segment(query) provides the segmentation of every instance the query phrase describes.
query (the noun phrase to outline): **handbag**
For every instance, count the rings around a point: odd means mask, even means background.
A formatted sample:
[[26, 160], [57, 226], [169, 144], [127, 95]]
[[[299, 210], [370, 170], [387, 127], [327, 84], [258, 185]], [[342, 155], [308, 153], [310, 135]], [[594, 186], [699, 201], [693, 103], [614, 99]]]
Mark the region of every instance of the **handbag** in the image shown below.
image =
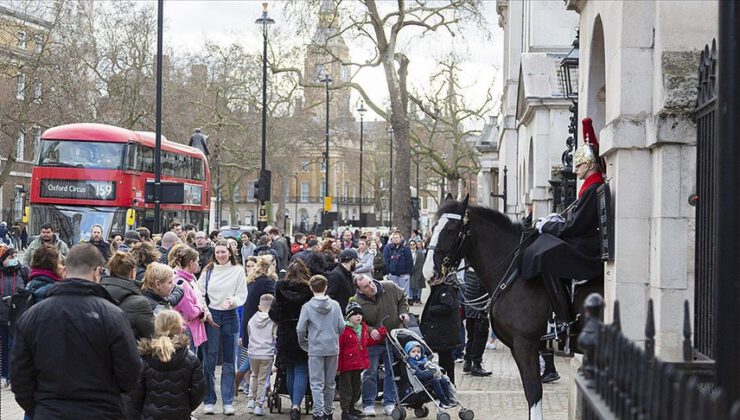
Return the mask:
[[213, 270], [212, 268], [207, 271], [206, 275], [205, 292], [204, 299], [207, 306], [210, 307], [210, 299], [208, 295], [208, 289], [209, 281]]

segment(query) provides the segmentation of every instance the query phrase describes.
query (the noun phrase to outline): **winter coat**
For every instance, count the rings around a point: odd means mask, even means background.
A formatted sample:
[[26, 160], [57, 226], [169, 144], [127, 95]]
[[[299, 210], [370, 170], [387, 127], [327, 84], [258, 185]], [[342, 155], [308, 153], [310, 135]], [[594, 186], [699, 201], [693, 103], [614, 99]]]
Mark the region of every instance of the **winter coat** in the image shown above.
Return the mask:
[[276, 348], [278, 363], [300, 363], [307, 361], [307, 353], [299, 347], [296, 331], [297, 322], [300, 315], [301, 307], [313, 297], [313, 295], [308, 284], [284, 280], [280, 280], [275, 283], [275, 299], [269, 312], [270, 318], [277, 324], [276, 341]]
[[[0, 262], [0, 295], [4, 298], [9, 297], [20, 290], [24, 289], [29, 280], [29, 269], [19, 264], [12, 267], [4, 267]], [[0, 305], [0, 322], [3, 325], [7, 325], [9, 321], [10, 303], [10, 299], [3, 299], [3, 301]]]
[[382, 281], [384, 277], [388, 272], [383, 255], [379, 250], [373, 257], [373, 268], [372, 275], [375, 280]]
[[310, 301], [302, 306], [296, 330], [300, 346], [311, 356], [337, 356], [339, 352], [338, 338], [344, 329], [345, 325], [338, 303], [327, 296], [314, 296]]
[[428, 297], [421, 316], [420, 329], [426, 342], [433, 351], [438, 352], [452, 349], [461, 344], [460, 339], [461, 320], [459, 307], [458, 290], [454, 287], [445, 283], [441, 283], [431, 287], [429, 299]]
[[[199, 254], [199, 263], [201, 270], [212, 260], [214, 249], [212, 246], [208, 245], [201, 248], [196, 247], [194, 248]], [[200, 274], [200, 270], [198, 273], [194, 273], [196, 278], [198, 278]]]
[[276, 271], [279, 271], [283, 269], [287, 269], [291, 256], [289, 246], [285, 238], [281, 237], [277, 237], [273, 242], [271, 247], [277, 254], [276, 267]]
[[37, 419], [99, 419], [123, 418], [121, 395], [134, 389], [138, 380], [141, 363], [134, 336], [124, 313], [118, 308], [110, 295], [101, 285], [81, 279], [67, 279], [53, 287], [49, 292], [47, 298], [31, 307], [18, 321], [13, 350], [11, 368], [12, 387], [16, 400], [23, 409]]
[[154, 334], [154, 319], [153, 312], [148, 299], [144, 297], [140, 289], [134, 284], [132, 280], [117, 277], [107, 276], [101, 280], [101, 284], [118, 303], [118, 307], [123, 311], [127, 318], [136, 339], [149, 338]]
[[294, 255], [301, 251], [305, 249], [303, 245], [299, 243], [296, 242], [292, 244], [291, 245], [290, 249], [291, 255]]
[[[399, 317], [402, 314], [408, 314], [408, 302], [404, 290], [391, 281], [375, 281], [377, 291], [375, 297], [369, 297], [357, 292], [355, 296], [357, 303], [361, 305], [364, 315], [364, 320], [371, 329], [377, 329], [380, 327], [386, 327], [389, 331], [400, 327], [401, 323]], [[384, 324], [380, 324], [387, 315], [388, 317]]]
[[411, 274], [413, 270], [413, 261], [410, 249], [403, 242], [398, 245], [392, 243], [386, 246], [383, 251], [383, 255], [384, 261], [388, 269], [389, 274], [398, 276]]
[[340, 373], [369, 368], [369, 356], [367, 347], [371, 345], [382, 344], [387, 332], [385, 328], [381, 327], [378, 331], [381, 335], [380, 340], [375, 340], [370, 336], [368, 327], [366, 323], [362, 321], [361, 338], [356, 332], [352, 326], [346, 325], [344, 330], [339, 338], [338, 374]]
[[87, 242], [96, 247], [101, 253], [106, 262], [110, 259], [111, 255], [111, 250], [110, 243], [107, 242], [101, 239], [101, 240], [96, 242], [92, 241]]
[[152, 290], [143, 290], [142, 292], [143, 296], [147, 299], [150, 305], [151, 311], [155, 316], [158, 313], [163, 310], [168, 310], [172, 309], [172, 305], [170, 303], [167, 299], [162, 297]]
[[31, 291], [34, 298], [34, 303], [37, 303], [46, 298], [48, 293], [56, 283], [62, 281], [61, 277], [59, 277], [54, 273], [48, 270], [42, 269], [32, 268], [30, 272], [29, 281], [26, 287], [29, 291]]
[[415, 259], [412, 272], [410, 277], [409, 284], [410, 289], [416, 289], [420, 290], [426, 287], [426, 284], [422, 270], [425, 260], [425, 254], [423, 250], [415, 250]]
[[256, 249], [256, 245], [250, 241], [251, 242], [243, 243], [243, 244], [240, 249], [242, 265], [246, 266], [247, 258], [254, 255], [254, 250]]
[[373, 270], [374, 266], [373, 260], [373, 256], [370, 252], [366, 250], [365, 254], [360, 254], [358, 251], [358, 256], [360, 260], [357, 264], [354, 272], [357, 274], [363, 274], [372, 275]]
[[[31, 260], [33, 255], [43, 243], [41, 237], [36, 237], [28, 246], [24, 253], [23, 261], [23, 265], [27, 266], [31, 266]], [[69, 249], [66, 243], [59, 239], [58, 235], [54, 234], [51, 241], [49, 243], [56, 246], [60, 254], [64, 257], [66, 257], [69, 251]]]
[[324, 254], [316, 252], [309, 250], [304, 250], [299, 252], [293, 256], [292, 260], [297, 259], [301, 259], [306, 265], [312, 275], [320, 274], [325, 275], [327, 271], [326, 268], [326, 262], [324, 258]]
[[174, 283], [183, 289], [183, 298], [173, 308], [182, 315], [185, 324], [191, 333], [194, 346], [197, 347], [207, 340], [205, 328], [203, 321], [205, 314], [204, 308], [205, 304], [202, 300], [202, 295], [199, 295], [198, 286], [193, 275], [186, 271], [177, 268], [174, 273]]
[[248, 291], [247, 298], [242, 310], [242, 321], [241, 330], [243, 343], [249, 343], [248, 323], [252, 316], [257, 312], [261, 296], [265, 294], [275, 294], [275, 285], [276, 281], [267, 276], [257, 277], [255, 281], [247, 286]]
[[355, 288], [352, 277], [352, 273], [345, 268], [342, 264], [338, 264], [336, 268], [328, 275], [328, 286], [326, 292], [327, 295], [336, 301], [339, 305], [343, 315], [344, 315], [349, 298], [355, 294]]
[[173, 340], [177, 349], [169, 362], [163, 362], [156, 357], [154, 349], [150, 340], [144, 340], [140, 343], [142, 364], [141, 371], [136, 389], [130, 394], [131, 400], [136, 411], [141, 413], [141, 419], [156, 419], [189, 420], [191, 412], [197, 408], [204, 399], [205, 391], [205, 381], [202, 366], [196, 355], [189, 351], [187, 336], [177, 336]]

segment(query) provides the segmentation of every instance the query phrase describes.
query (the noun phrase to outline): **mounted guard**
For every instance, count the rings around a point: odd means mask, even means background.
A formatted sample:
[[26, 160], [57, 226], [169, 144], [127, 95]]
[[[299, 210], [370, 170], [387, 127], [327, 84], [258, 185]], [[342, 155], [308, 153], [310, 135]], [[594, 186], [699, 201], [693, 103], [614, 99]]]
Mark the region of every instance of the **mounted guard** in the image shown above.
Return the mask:
[[570, 312], [569, 296], [563, 281], [599, 279], [603, 277], [603, 266], [599, 233], [598, 204], [597, 188], [605, 182], [602, 173], [604, 166], [599, 154], [599, 145], [590, 118], [584, 118], [582, 122], [584, 137], [584, 142], [576, 151], [574, 158], [575, 171], [578, 178], [584, 181], [579, 191], [577, 200], [569, 207], [564, 216], [553, 214], [536, 220], [535, 227], [540, 234], [534, 242], [524, 250], [522, 258], [522, 278], [527, 279], [542, 277], [555, 318], [554, 330], [542, 339], [552, 339], [565, 332], [572, 319]]

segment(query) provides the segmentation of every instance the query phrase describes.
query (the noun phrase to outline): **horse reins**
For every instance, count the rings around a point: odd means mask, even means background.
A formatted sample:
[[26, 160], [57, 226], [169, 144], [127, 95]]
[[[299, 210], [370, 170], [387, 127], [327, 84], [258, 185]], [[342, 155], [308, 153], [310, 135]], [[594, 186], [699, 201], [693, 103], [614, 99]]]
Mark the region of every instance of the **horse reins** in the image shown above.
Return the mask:
[[[487, 311], [504, 293], [513, 282], [517, 276], [511, 276], [512, 269], [521, 252], [522, 246], [537, 230], [533, 229], [528, 232], [522, 231], [519, 243], [500, 263], [479, 277], [481, 279], [488, 275], [493, 273], [509, 261], [508, 267], [491, 296], [487, 293], [477, 298], [470, 300], [466, 300], [463, 293], [463, 300], [461, 304], [474, 310]], [[454, 213], [445, 213], [444, 216], [449, 219], [462, 220], [463, 224], [462, 228], [458, 235], [459, 242], [454, 249], [454, 252], [444, 258], [440, 267], [440, 271], [445, 283], [456, 287], [460, 285], [457, 279], [457, 273], [465, 270], [469, 268], [469, 264], [460, 268], [456, 268], [462, 259], [461, 253], [465, 242], [465, 238], [471, 235], [468, 226], [468, 212], [467, 208], [465, 212], [462, 216]], [[561, 215], [566, 214], [577, 204], [577, 199], [559, 214]], [[430, 246], [429, 249], [434, 250], [436, 246]], [[449, 274], [446, 273], [450, 270]]]

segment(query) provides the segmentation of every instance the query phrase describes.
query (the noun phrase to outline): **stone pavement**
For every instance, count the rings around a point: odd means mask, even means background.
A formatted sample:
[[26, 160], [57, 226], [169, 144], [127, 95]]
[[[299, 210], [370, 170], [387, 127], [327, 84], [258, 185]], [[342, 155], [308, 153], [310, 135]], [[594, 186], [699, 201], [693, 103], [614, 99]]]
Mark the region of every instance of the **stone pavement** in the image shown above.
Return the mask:
[[[497, 350], [486, 350], [483, 364], [486, 369], [494, 371], [492, 376], [483, 378], [462, 374], [462, 364], [456, 364], [456, 376], [458, 384], [458, 393], [461, 401], [475, 412], [475, 418], [481, 420], [497, 420], [502, 419], [527, 420], [527, 404], [522, 390], [517, 368], [509, 350], [500, 344]], [[545, 418], [549, 420], [566, 420], [568, 404], [569, 359], [555, 358], [561, 378], [558, 382], [544, 385], [544, 399], [543, 404]], [[195, 418], [211, 420], [236, 418], [253, 419], [263, 418], [249, 413], [246, 407], [246, 396], [240, 392], [235, 402], [237, 416], [229, 417], [219, 414], [212, 416], [203, 415], [201, 406], [194, 414]], [[1, 401], [1, 419], [23, 419], [22, 411], [13, 398], [13, 394], [6, 388], [0, 391]], [[288, 414], [284, 411], [282, 415], [274, 414], [268, 415], [268, 418], [281, 419], [289, 419]], [[335, 403], [335, 419], [340, 419], [338, 403]], [[284, 396], [283, 407], [289, 407], [289, 400]], [[382, 414], [382, 408], [378, 403], [375, 411]], [[408, 418], [414, 418], [410, 409], [407, 413]], [[451, 411], [453, 420], [457, 418], [456, 413]], [[434, 419], [433, 409], [428, 418]], [[221, 410], [221, 404], [217, 404], [217, 411]], [[377, 416], [378, 420], [384, 419], [384, 416]], [[311, 417], [303, 415], [302, 418], [307, 419]]]

